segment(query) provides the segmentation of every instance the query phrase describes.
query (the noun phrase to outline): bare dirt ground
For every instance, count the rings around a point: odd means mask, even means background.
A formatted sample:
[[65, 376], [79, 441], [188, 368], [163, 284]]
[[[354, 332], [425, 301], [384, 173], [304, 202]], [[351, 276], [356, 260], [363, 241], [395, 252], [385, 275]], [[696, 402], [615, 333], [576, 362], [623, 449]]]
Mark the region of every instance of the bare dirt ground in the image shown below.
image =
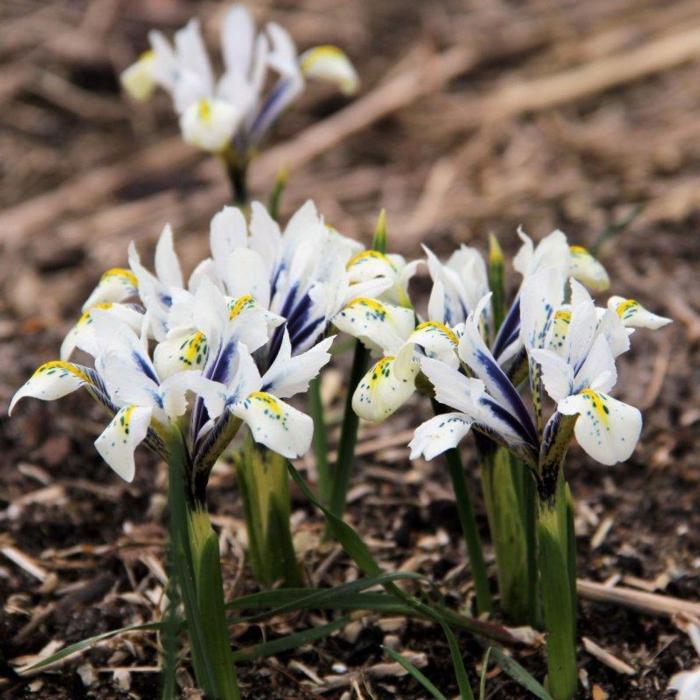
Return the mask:
[[[253, 165], [253, 191], [264, 198], [276, 169], [287, 164], [292, 174], [283, 210], [288, 213], [310, 196], [334, 226], [367, 242], [379, 207], [387, 208], [392, 248], [415, 257], [422, 241], [443, 253], [460, 241], [482, 247], [491, 230], [512, 253], [519, 223], [537, 238], [559, 226], [576, 242], [594, 246], [614, 225], [633, 219], [622, 232], [605, 241], [598, 252], [613, 278], [613, 292], [632, 296], [677, 322], [654, 335], [642, 331], [623, 362], [618, 395], [643, 409], [646, 421], [641, 443], [627, 464], [605, 469], [573, 450], [568, 472], [577, 502], [580, 577], [697, 601], [700, 596], [700, 465], [697, 454], [700, 419], [700, 239], [700, 7], [696, 1], [594, 0], [585, 3], [362, 0], [256, 2], [255, 14], [284, 23], [302, 48], [327, 41], [347, 49], [363, 78], [363, 92], [353, 103], [315, 85], [283, 119], [266, 152]], [[124, 625], [158, 619], [164, 567], [164, 468], [144, 453], [133, 485], [124, 484], [100, 461], [92, 445], [104, 418], [84, 395], [53, 404], [29, 401], [8, 421], [8, 398], [38, 363], [55, 358], [60, 340], [104, 268], [123, 264], [129, 239], [148, 252], [166, 220], [175, 226], [179, 249], [189, 264], [206, 254], [208, 218], [227, 201], [227, 188], [218, 165], [180, 143], [167, 98], [142, 107], [126, 102], [114, 76], [145, 48], [148, 27], [174, 30], [196, 12], [213, 39], [223, 6], [209, 2], [113, 0], [4, 0], [0, 8], [0, 481], [0, 696], [11, 698], [157, 698], [157, 640], [151, 632], [119, 638], [32, 679], [17, 679], [8, 661], [38, 654], [52, 640], [65, 644]], [[363, 429], [349, 516], [386, 567], [428, 573], [457, 607], [469, 602], [471, 591], [468, 566], [444, 465], [407, 461], [406, 434], [426, 408], [417, 401], [384, 426]], [[456, 694], [446, 643], [434, 625], [364, 616], [325, 642], [239, 667], [247, 698], [418, 698], [421, 690], [383, 655], [381, 643], [403, 650], [448, 694]], [[583, 599], [579, 632], [631, 667], [625, 674], [581, 649], [583, 695], [595, 698], [663, 699], [670, 674], [695, 664], [687, 639], [670, 618]], [[231, 597], [255, 590], [242, 555], [242, 515], [232, 469], [222, 464], [209, 488]], [[335, 545], [318, 546], [323, 521], [297, 493], [293, 521], [307, 579], [315, 585], [330, 585], [357, 577], [357, 571]], [[235, 644], [246, 645], [321, 623], [327, 616], [306, 612], [232, 630]], [[526, 695], [496, 667], [488, 674], [488, 698], [520, 698]], [[512, 653], [540, 679], [545, 671], [540, 650], [525, 648]], [[475, 683], [483, 649], [464, 634], [460, 639]], [[337, 375], [329, 374], [325, 385], [332, 415], [339, 416]], [[478, 492], [477, 466], [469, 445], [464, 452]]]

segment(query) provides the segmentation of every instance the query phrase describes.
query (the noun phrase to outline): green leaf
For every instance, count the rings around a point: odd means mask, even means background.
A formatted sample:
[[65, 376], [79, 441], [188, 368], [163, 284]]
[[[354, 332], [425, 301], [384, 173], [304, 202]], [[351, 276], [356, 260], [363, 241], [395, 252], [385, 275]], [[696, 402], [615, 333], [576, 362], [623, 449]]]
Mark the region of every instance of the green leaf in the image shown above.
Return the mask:
[[395, 661], [401, 665], [418, 683], [430, 693], [435, 700], [448, 700], [423, 673], [404, 656], [388, 647], [382, 646], [383, 650]]
[[242, 620], [251, 622], [262, 617], [268, 617], [292, 610], [307, 609], [324, 609], [327, 603], [331, 604], [331, 609], [337, 609], [339, 601], [354, 606], [362, 602], [360, 597], [351, 595], [373, 587], [397, 580], [422, 580], [423, 576], [413, 572], [395, 572], [361, 579], [345, 584], [331, 588], [308, 589], [280, 589], [262, 592], [239, 598], [227, 605], [229, 609], [265, 608], [271, 606], [277, 606], [261, 615], [256, 615]]
[[447, 640], [460, 693], [461, 700], [475, 700], [471, 689], [461, 653], [456, 637], [447, 624], [440, 622], [442, 628]]
[[41, 659], [40, 660], [17, 669], [17, 673], [21, 675], [33, 672], [42, 669], [59, 662], [72, 655], [90, 649], [100, 642], [112, 638], [121, 634], [138, 631], [151, 631], [161, 629], [163, 625], [159, 622], [152, 622], [132, 625], [102, 633], [85, 639], [63, 648], [51, 655]]
[[351, 620], [351, 616], [345, 616], [330, 623], [312, 628], [253, 646], [240, 649], [232, 654], [235, 662], [263, 657], [269, 656], [298, 647], [302, 645], [319, 639], [329, 635], [348, 624]]
[[510, 657], [506, 655], [496, 647], [491, 647], [491, 655], [495, 658], [497, 663], [503, 671], [531, 693], [542, 700], [554, 700], [548, 692], [537, 680], [516, 661]]

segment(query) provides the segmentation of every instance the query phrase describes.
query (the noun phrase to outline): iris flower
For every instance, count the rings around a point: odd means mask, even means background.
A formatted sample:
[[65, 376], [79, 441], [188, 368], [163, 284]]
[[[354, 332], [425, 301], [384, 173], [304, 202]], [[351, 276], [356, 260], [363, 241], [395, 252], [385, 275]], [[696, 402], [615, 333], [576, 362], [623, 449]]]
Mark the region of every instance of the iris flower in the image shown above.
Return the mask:
[[[261, 33], [257, 33], [252, 16], [244, 6], [238, 4], [231, 7], [225, 15], [221, 29], [221, 43], [224, 67], [223, 76], [216, 78], [203, 40], [199, 20], [193, 19], [176, 33], [172, 44], [158, 30], [149, 33], [150, 49], [122, 73], [121, 80], [126, 91], [136, 100], [146, 100], [159, 86], [171, 95], [184, 140], [204, 150], [219, 153], [232, 146], [239, 159], [245, 160], [279, 116], [302, 92], [307, 78], [326, 80], [337, 84], [344, 93], [351, 94], [357, 90], [358, 80], [355, 70], [345, 54], [337, 47], [326, 45], [315, 47], [299, 55], [290, 34], [276, 23], [269, 22]], [[268, 76], [270, 71], [276, 76], [271, 85]]]

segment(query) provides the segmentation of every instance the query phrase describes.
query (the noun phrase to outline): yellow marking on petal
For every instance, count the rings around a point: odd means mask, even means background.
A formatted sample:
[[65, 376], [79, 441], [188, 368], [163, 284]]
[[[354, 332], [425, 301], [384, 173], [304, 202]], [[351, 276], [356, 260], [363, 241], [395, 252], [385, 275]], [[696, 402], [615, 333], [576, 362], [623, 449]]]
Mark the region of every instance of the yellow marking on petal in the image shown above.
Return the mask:
[[618, 304], [616, 308], [616, 312], [618, 316], [622, 319], [628, 318], [638, 311], [640, 307], [640, 303], [633, 299], [626, 299]]
[[459, 339], [453, 331], [443, 323], [434, 321], [428, 321], [420, 324], [416, 327], [415, 332], [426, 330], [434, 330], [446, 336], [450, 342], [456, 346], [459, 344]]
[[124, 268], [110, 268], [100, 277], [100, 282], [103, 282], [114, 277], [120, 279], [123, 283], [136, 288], [138, 287], [138, 281], [135, 275], [131, 270]]
[[249, 401], [253, 400], [261, 402], [265, 407], [265, 412], [270, 414], [277, 419], [281, 419], [283, 417], [284, 413], [276, 398], [267, 392], [258, 391], [250, 394], [246, 400]]
[[180, 346], [180, 353], [178, 357], [179, 361], [188, 367], [198, 367], [202, 365], [206, 357], [207, 349], [207, 340], [205, 334], [200, 331], [197, 331], [186, 339]]
[[347, 308], [352, 308], [359, 306], [367, 307], [379, 315], [384, 316], [388, 313], [387, 308], [382, 304], [374, 299], [363, 297], [358, 297], [348, 304]]
[[229, 303], [229, 320], [233, 320], [245, 310], [254, 306], [255, 302], [254, 298], [250, 294], [244, 295]]
[[592, 404], [592, 408], [595, 412], [602, 423], [607, 427], [608, 423], [609, 410], [604, 402], [598, 393], [590, 389], [586, 389], [581, 392], [582, 396]]
[[590, 256], [589, 251], [585, 247], [578, 245], [571, 245], [570, 248], [570, 253], [573, 255], [581, 256], [585, 255]]
[[555, 312], [553, 322], [553, 335], [552, 344], [556, 347], [561, 348], [563, 345], [568, 332], [568, 328], [571, 320], [571, 310], [562, 309]]
[[119, 417], [119, 426], [126, 436], [129, 434], [132, 415], [137, 406], [131, 405], [124, 408]]
[[97, 304], [96, 304], [86, 311], [82, 313], [76, 325], [79, 326], [83, 326], [89, 324], [92, 320], [92, 312], [96, 309], [104, 310], [108, 310], [115, 305], [111, 302], [102, 302]]
[[396, 267], [387, 256], [380, 252], [375, 250], [365, 250], [367, 251], [362, 251], [356, 254], [350, 259], [346, 265], [346, 269], [349, 270], [356, 265], [370, 259], [375, 259], [386, 263], [396, 272]]
[[373, 387], [383, 380], [387, 379], [390, 375], [391, 371], [391, 364], [396, 358], [393, 356], [384, 356], [373, 366], [369, 381], [370, 386]]
[[210, 102], [208, 99], [201, 99], [198, 103], [198, 109], [197, 113], [200, 120], [206, 123], [211, 121], [212, 115], [212, 110]]
[[52, 374], [61, 372], [70, 374], [78, 378], [87, 383], [91, 383], [91, 381], [87, 374], [72, 363], [57, 360], [48, 362], [37, 368], [32, 376], [35, 377], [44, 374]]

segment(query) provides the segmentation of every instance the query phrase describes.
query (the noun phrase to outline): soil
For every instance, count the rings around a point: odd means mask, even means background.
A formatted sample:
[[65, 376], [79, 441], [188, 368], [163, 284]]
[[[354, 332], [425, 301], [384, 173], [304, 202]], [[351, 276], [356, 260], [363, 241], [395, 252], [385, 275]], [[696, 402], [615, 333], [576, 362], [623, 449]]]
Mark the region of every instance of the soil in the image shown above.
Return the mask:
[[[495, 232], [509, 254], [517, 247], [516, 229], [521, 223], [536, 239], [558, 226], [575, 242], [594, 247], [611, 274], [614, 292], [633, 297], [676, 322], [660, 332], [637, 331], [633, 350], [622, 359], [617, 396], [643, 409], [645, 424], [640, 444], [629, 462], [612, 468], [597, 465], [573, 447], [567, 469], [577, 506], [578, 575], [695, 601], [700, 598], [700, 444], [700, 269], [700, 138], [700, 46], [681, 59], [665, 61], [660, 41], [700, 30], [698, 3], [608, 0], [568, 3], [443, 0], [439, 2], [288, 0], [255, 3], [255, 15], [287, 25], [302, 48], [324, 41], [347, 48], [363, 79], [363, 94], [458, 44], [471, 52], [460, 73], [397, 110], [393, 108], [294, 171], [284, 201], [285, 216], [309, 196], [337, 229], [367, 241], [380, 206], [387, 209], [391, 246], [412, 258], [423, 241], [442, 254], [459, 242], [485, 248], [487, 232]], [[85, 396], [74, 395], [56, 403], [24, 402], [10, 421], [6, 411], [12, 393], [38, 364], [55, 357], [62, 338], [103, 269], [124, 263], [129, 239], [150, 252], [164, 221], [172, 221], [183, 258], [190, 265], [206, 253], [208, 218], [226, 202], [223, 175], [188, 148], [156, 151], [165, 138], [176, 139], [176, 125], [165, 97], [141, 107], [122, 98], [115, 75], [143, 49], [149, 27], [172, 31], [197, 13], [213, 39], [222, 7], [212, 3], [100, 0], [9, 1], [0, 6], [0, 412], [0, 696], [10, 698], [157, 698], [158, 643], [154, 632], [123, 635], [32, 678], [18, 678], [13, 669], [55, 641], [66, 644], [122, 626], [159, 619], [164, 567], [165, 471], [151, 454], [139, 454], [136, 481], [125, 485], [101, 462], [92, 445], [105, 417]], [[429, 408], [417, 398], [386, 424], [363, 430], [347, 516], [387, 570], [406, 569], [427, 574], [456, 608], [472, 603], [469, 569], [444, 464], [408, 461], [408, 450], [391, 437], [415, 426]], [[382, 651], [383, 644], [409, 655], [448, 697], [457, 694], [447, 645], [438, 627], [420, 621], [383, 620], [369, 614], [325, 640], [238, 667], [245, 698], [419, 698], [425, 695]], [[582, 599], [578, 631], [633, 668], [634, 674], [621, 674], [580, 648], [582, 697], [646, 700], [675, 697], [665, 691], [670, 676], [699, 662], [676, 620]], [[230, 598], [257, 589], [244, 560], [242, 511], [231, 466], [220, 464], [209, 488]], [[307, 581], [332, 586], [359, 576], [356, 568], [335, 544], [320, 544], [323, 518], [294, 491], [294, 534]], [[346, 109], [350, 101], [313, 85], [280, 123], [270, 143], [289, 143], [318, 120]], [[236, 648], [322, 624], [331, 616], [312, 611], [231, 628]], [[487, 698], [532, 698], [493, 664], [487, 682]], [[464, 633], [459, 638], [475, 688], [484, 648]], [[546, 670], [540, 649], [512, 648], [513, 655], [540, 680]], [[331, 415], [339, 416], [343, 359], [325, 384]], [[479, 494], [478, 471], [471, 443], [463, 448], [474, 493]], [[332, 691], [316, 683], [315, 676], [347, 680]], [[183, 664], [180, 683], [191, 690], [192, 680]], [[299, 465], [313, 483], [311, 458]], [[483, 507], [477, 498], [479, 524], [486, 535]], [[254, 193], [264, 199], [270, 183]]]

